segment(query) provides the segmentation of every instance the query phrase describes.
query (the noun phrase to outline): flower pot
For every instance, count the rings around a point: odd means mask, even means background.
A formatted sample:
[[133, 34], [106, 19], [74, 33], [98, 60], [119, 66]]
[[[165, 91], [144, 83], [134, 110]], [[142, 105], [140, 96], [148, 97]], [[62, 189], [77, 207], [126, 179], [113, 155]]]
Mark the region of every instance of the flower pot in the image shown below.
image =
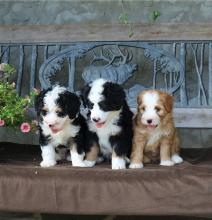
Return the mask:
[[38, 145], [39, 143], [38, 138], [39, 138], [38, 134], [37, 134], [34, 132], [25, 133], [21, 132], [20, 128], [14, 128], [4, 127], [0, 127], [0, 143], [2, 142], [6, 142], [22, 144], [33, 145]]

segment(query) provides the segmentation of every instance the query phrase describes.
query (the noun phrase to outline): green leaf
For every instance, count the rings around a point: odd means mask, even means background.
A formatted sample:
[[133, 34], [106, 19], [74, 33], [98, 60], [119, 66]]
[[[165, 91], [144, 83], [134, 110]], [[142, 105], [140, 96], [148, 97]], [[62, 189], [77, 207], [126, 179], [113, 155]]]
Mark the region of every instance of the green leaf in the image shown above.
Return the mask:
[[4, 64], [3, 71], [9, 75], [11, 75], [15, 73], [16, 71], [16, 69], [10, 65], [8, 64], [6, 64], [5, 66]]
[[134, 34], [135, 33], [131, 30], [129, 33], [128, 37], [129, 36], [130, 39]]
[[151, 21], [155, 22], [161, 15], [162, 14], [158, 11], [153, 11], [150, 16]]
[[122, 12], [119, 16], [119, 20], [122, 24], [126, 24], [125, 25], [129, 23], [129, 17], [127, 12]]

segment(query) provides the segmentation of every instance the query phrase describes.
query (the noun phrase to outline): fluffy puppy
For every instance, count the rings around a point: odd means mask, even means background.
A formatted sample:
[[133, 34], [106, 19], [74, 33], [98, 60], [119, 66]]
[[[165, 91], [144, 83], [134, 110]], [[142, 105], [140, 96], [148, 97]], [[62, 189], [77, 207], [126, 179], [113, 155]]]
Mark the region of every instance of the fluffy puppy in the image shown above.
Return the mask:
[[132, 149], [131, 158], [130, 168], [142, 168], [144, 163], [152, 162], [156, 159], [160, 159], [160, 165], [167, 166], [172, 166], [175, 164], [181, 163], [183, 161], [179, 154], [179, 141], [173, 119], [173, 113], [172, 115], [173, 105], [173, 97], [167, 93], [155, 90], [142, 91], [137, 98], [137, 113], [134, 119], [134, 132]]
[[99, 153], [105, 158], [111, 159], [112, 155], [112, 169], [122, 169], [126, 168], [126, 157], [130, 155], [131, 150], [132, 132], [132, 117], [133, 115], [129, 108], [125, 99], [125, 93], [123, 89], [117, 84], [107, 81], [103, 79], [98, 79], [85, 86], [82, 92], [82, 98], [84, 105], [88, 111], [88, 118], [87, 122], [88, 126], [87, 141], [86, 150], [86, 154], [84, 163], [88, 166], [93, 167], [97, 161]]
[[61, 145], [66, 147], [66, 149], [70, 149], [71, 158], [73, 167], [74, 166], [84, 167], [83, 161], [84, 157], [85, 134], [87, 127], [85, 120], [79, 112], [80, 106], [80, 102], [78, 97], [74, 94], [66, 90], [66, 87], [56, 86], [54, 87], [43, 91], [36, 97], [35, 104], [35, 109], [36, 109], [39, 121], [39, 130], [40, 136], [39, 140], [42, 152], [42, 162], [40, 163], [41, 167], [47, 167], [54, 166], [57, 160], [63, 159], [59, 151], [61, 150]]

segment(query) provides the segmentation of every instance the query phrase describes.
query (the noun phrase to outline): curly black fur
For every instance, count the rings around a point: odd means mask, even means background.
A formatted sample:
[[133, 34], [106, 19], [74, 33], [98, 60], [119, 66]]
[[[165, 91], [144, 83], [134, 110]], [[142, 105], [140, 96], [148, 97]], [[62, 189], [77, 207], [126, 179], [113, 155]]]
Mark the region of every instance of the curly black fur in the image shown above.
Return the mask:
[[56, 101], [56, 102], [60, 108], [61, 108], [64, 115], [68, 115], [70, 119], [74, 119], [79, 112], [80, 108], [80, 102], [78, 96], [68, 91], [65, 92], [60, 94], [59, 93], [59, 97]]
[[115, 111], [121, 109], [121, 108], [124, 104], [125, 100], [125, 93], [121, 86], [115, 83], [110, 82], [106, 82], [103, 87], [104, 87], [103, 93], [102, 93], [105, 99], [105, 100], [100, 103], [100, 108], [105, 111]]
[[88, 84], [84, 86], [81, 90], [81, 95], [80, 96], [83, 103], [83, 106], [86, 107], [87, 107], [88, 103], [88, 95], [91, 89], [91, 86]]
[[78, 133], [74, 138], [74, 142], [76, 143], [77, 147], [77, 151], [80, 155], [81, 154], [85, 151], [86, 141], [86, 134], [88, 130], [86, 122], [84, 117], [83, 117], [80, 113], [76, 119], [75, 117], [75, 119], [72, 123], [73, 125], [80, 126], [80, 129]]
[[132, 124], [132, 120], [133, 114], [130, 110], [126, 102], [127, 101], [125, 101], [122, 107], [122, 113], [121, 111], [120, 117], [117, 124], [122, 128], [120, 133], [116, 135], [110, 137], [109, 141], [110, 141], [112, 146], [114, 146], [114, 150], [118, 157], [119, 156], [126, 156], [130, 157], [131, 150], [132, 146], [132, 139], [133, 135]]
[[35, 101], [34, 103], [35, 109], [37, 113], [37, 116], [40, 116], [41, 111], [44, 106], [44, 104], [43, 100], [47, 92], [51, 91], [53, 89], [51, 88], [43, 90], [35, 97]]

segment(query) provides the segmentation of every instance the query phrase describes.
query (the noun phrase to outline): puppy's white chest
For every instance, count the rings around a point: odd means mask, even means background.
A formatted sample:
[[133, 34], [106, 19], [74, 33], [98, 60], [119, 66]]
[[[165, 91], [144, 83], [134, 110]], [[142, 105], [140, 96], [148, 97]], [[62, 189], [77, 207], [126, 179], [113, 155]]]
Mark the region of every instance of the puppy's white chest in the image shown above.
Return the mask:
[[64, 129], [59, 133], [58, 132], [58, 136], [57, 133], [54, 138], [57, 143], [58, 141], [58, 144], [62, 144], [66, 145], [67, 144], [67, 140], [68, 141], [72, 138], [76, 136], [79, 131], [80, 127], [79, 126], [69, 125], [68, 127]]
[[155, 131], [151, 133], [150, 137], [147, 143], [147, 147], [149, 145], [154, 145], [155, 143], [159, 141], [162, 136], [162, 132], [161, 131], [156, 129]]
[[89, 126], [90, 130], [95, 131], [98, 137], [99, 141], [100, 149], [103, 155], [108, 156], [112, 153], [112, 148], [111, 144], [109, 140], [111, 136], [116, 135], [120, 132], [121, 128], [120, 127], [116, 125], [111, 123], [112, 124], [107, 125], [104, 127], [99, 129], [95, 127], [95, 126], [92, 122]]
[[98, 133], [99, 142], [101, 153], [106, 156], [109, 156], [112, 152], [112, 147], [110, 143], [109, 138], [110, 136], [107, 134], [103, 132], [99, 132], [101, 133]]

